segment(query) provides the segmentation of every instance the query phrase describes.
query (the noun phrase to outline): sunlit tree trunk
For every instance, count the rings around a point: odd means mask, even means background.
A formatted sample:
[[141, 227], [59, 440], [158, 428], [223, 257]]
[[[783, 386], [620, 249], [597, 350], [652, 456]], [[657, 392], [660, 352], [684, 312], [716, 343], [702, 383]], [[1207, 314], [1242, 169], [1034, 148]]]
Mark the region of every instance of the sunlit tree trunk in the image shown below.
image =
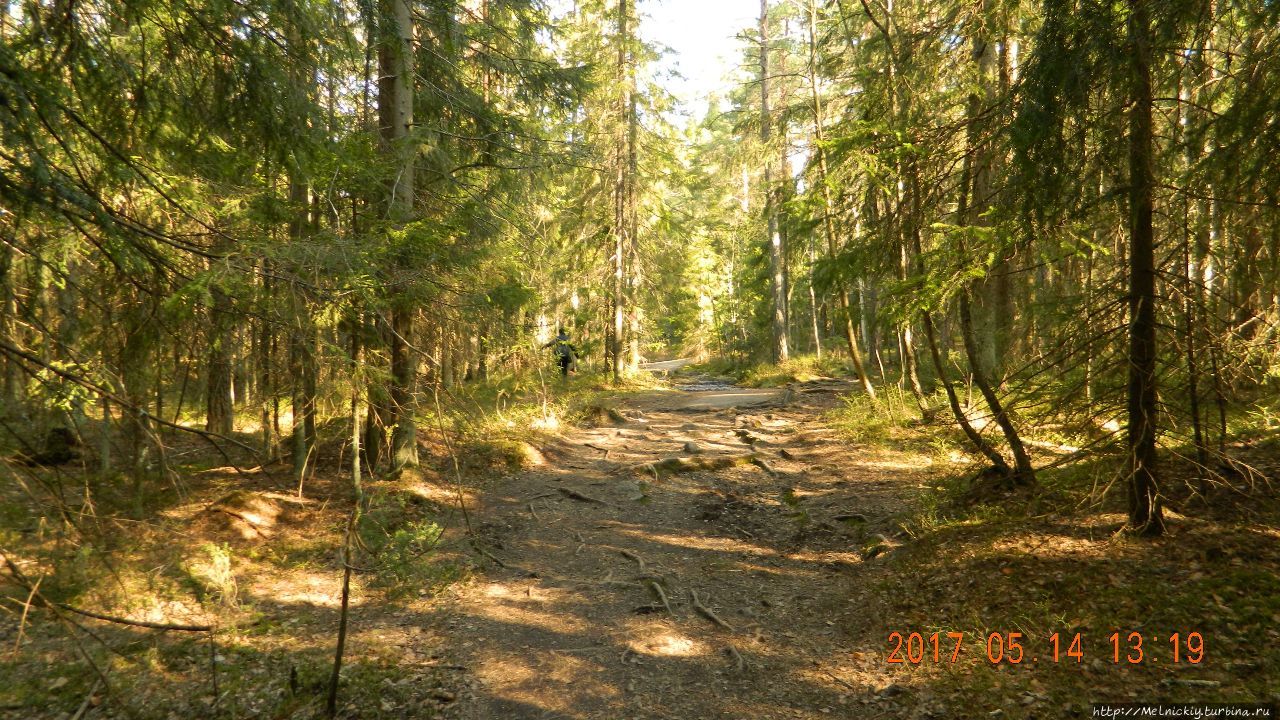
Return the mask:
[[628, 53], [630, 8], [628, 0], [618, 0], [617, 13], [618, 39], [616, 74], [619, 92], [615, 125], [614, 160], [615, 164], [613, 245], [612, 252], [612, 320], [610, 344], [614, 382], [620, 381], [626, 370], [624, 347], [625, 320], [627, 314], [626, 261], [629, 248], [628, 235], [628, 184], [629, 152], [627, 146], [628, 129], [625, 120], [630, 108], [630, 95], [628, 89], [627, 57]]
[[639, 266], [638, 179], [638, 99], [637, 64], [634, 50], [628, 42], [627, 49], [627, 74], [626, 85], [628, 96], [626, 121], [627, 125], [627, 145], [626, 208], [627, 268], [629, 277], [630, 293], [627, 302], [629, 354], [628, 364], [630, 371], [638, 368], [641, 359], [640, 346], [641, 310], [639, 306], [639, 296], [642, 277]]
[[772, 357], [775, 362], [786, 362], [789, 357], [786, 310], [786, 296], [784, 262], [785, 252], [778, 226], [776, 201], [774, 196], [772, 160], [769, 149], [773, 119], [770, 112], [769, 93], [770, 80], [769, 67], [768, 0], [761, 0], [759, 23], [760, 47], [759, 51], [761, 99], [761, 141], [766, 157], [763, 182], [763, 189], [765, 196], [766, 233], [765, 240], [768, 248], [770, 281], [772, 305]]

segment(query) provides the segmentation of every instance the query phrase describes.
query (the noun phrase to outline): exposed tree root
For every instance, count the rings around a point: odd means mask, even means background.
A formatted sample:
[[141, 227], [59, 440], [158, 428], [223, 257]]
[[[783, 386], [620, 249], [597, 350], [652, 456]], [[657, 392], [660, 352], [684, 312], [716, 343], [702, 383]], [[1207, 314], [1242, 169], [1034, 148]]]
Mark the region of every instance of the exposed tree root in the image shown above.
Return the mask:
[[750, 463], [758, 467], [771, 477], [775, 478], [778, 476], [778, 472], [764, 459], [759, 457], [753, 456], [750, 461]]
[[674, 615], [668, 598], [660, 583], [654, 580], [648, 580], [648, 586], [658, 598], [669, 615]]
[[730, 656], [734, 658], [736, 670], [740, 672], [744, 670], [746, 666], [746, 661], [735, 646], [733, 644], [729, 644], [726, 649], [726, 651]]
[[700, 614], [717, 625], [725, 629], [733, 631], [734, 627], [722, 619], [700, 601], [696, 590], [690, 589], [691, 601], [692, 607]]
[[623, 556], [637, 563], [641, 572], [645, 572], [646, 567], [643, 559], [634, 553], [624, 549], [620, 550], [620, 552]]
[[612, 504], [603, 500], [593, 497], [572, 489], [571, 488], [556, 488], [561, 493], [567, 497], [583, 502], [608, 506]]
[[759, 458], [757, 454], [753, 453], [745, 455], [705, 457], [672, 457], [649, 463], [643, 463], [624, 467], [619, 470], [635, 472], [644, 472], [653, 474], [657, 479], [663, 472], [673, 474], [700, 471], [714, 471], [756, 462]]

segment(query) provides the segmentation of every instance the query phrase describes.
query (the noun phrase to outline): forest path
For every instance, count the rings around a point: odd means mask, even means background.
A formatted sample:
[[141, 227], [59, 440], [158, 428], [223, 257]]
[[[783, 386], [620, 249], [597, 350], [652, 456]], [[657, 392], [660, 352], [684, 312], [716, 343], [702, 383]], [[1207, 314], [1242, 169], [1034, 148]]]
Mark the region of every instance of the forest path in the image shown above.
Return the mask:
[[[816, 718], [848, 715], [890, 683], [882, 656], [885, 634], [854, 631], [859, 594], [869, 591], [880, 564], [861, 560], [861, 544], [876, 531], [887, 532], [889, 519], [916, 490], [922, 471], [902, 458], [861, 452], [821, 424], [818, 416], [853, 388], [843, 381], [822, 381], [767, 391], [737, 389], [703, 378], [682, 391], [646, 394], [620, 407], [626, 424], [574, 431], [544, 449], [546, 464], [488, 483], [473, 517], [477, 533], [503, 563], [454, 588], [439, 606], [436, 627], [446, 656], [463, 670], [456, 698], [444, 707], [443, 717], [470, 720], [544, 718]], [[677, 456], [707, 468], [656, 475], [644, 465]]]

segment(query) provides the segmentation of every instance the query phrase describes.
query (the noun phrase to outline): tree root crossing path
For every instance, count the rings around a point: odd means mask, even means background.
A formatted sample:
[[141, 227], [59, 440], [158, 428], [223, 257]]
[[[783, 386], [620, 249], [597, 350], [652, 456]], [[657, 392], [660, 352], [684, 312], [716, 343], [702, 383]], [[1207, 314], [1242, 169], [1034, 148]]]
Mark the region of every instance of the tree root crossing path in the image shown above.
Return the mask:
[[884, 658], [887, 630], [861, 616], [860, 602], [885, 566], [873, 557], [898, 545], [892, 518], [928, 471], [917, 458], [857, 448], [820, 421], [853, 388], [843, 381], [821, 380], [774, 390], [746, 390], [701, 377], [674, 391], [648, 393], [618, 406], [607, 426], [570, 432], [541, 450], [542, 459], [529, 470], [487, 481], [472, 500], [475, 534], [487, 557], [484, 570], [448, 591], [434, 610], [438, 660], [447, 661], [458, 673], [441, 709], [444, 717], [474, 720], [494, 718], [824, 718], [856, 715], [894, 690]]

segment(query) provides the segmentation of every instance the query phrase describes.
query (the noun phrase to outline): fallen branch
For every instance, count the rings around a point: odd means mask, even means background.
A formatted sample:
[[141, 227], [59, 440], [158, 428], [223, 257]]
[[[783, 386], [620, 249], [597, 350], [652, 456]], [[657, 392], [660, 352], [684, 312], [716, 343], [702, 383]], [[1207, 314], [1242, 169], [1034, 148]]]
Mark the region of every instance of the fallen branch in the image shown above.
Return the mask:
[[596, 445], [589, 443], [584, 443], [584, 446], [604, 453], [603, 459], [607, 460], [611, 452], [611, 449], [607, 448], [600, 447]]
[[102, 680], [96, 677], [93, 685], [74, 715], [71, 716], [70, 720], [81, 720], [85, 715], [92, 704], [93, 699], [98, 690], [101, 685]]
[[764, 459], [759, 457], [752, 457], [750, 462], [764, 471], [772, 478], [776, 478], [778, 474], [776, 470], [770, 466], [768, 462]]
[[99, 620], [124, 625], [164, 631], [209, 632], [213, 630], [213, 626], [205, 625], [193, 625], [160, 623], [145, 621], [133, 620], [111, 616], [77, 608], [64, 604], [58, 604], [62, 608], [73, 613]]
[[734, 627], [722, 619], [700, 601], [696, 590], [690, 589], [690, 593], [692, 602], [692, 607], [700, 614], [717, 625], [728, 630], [733, 631]]
[[64, 610], [79, 615], [117, 624], [165, 631], [210, 632], [213, 626], [199, 625], [169, 624], [127, 619], [103, 614], [78, 608], [64, 603], [50, 603], [38, 590], [39, 580], [33, 585], [12, 560], [6, 555], [3, 559], [9, 571], [11, 581], [28, 591], [30, 595], [25, 607], [38, 606]]

